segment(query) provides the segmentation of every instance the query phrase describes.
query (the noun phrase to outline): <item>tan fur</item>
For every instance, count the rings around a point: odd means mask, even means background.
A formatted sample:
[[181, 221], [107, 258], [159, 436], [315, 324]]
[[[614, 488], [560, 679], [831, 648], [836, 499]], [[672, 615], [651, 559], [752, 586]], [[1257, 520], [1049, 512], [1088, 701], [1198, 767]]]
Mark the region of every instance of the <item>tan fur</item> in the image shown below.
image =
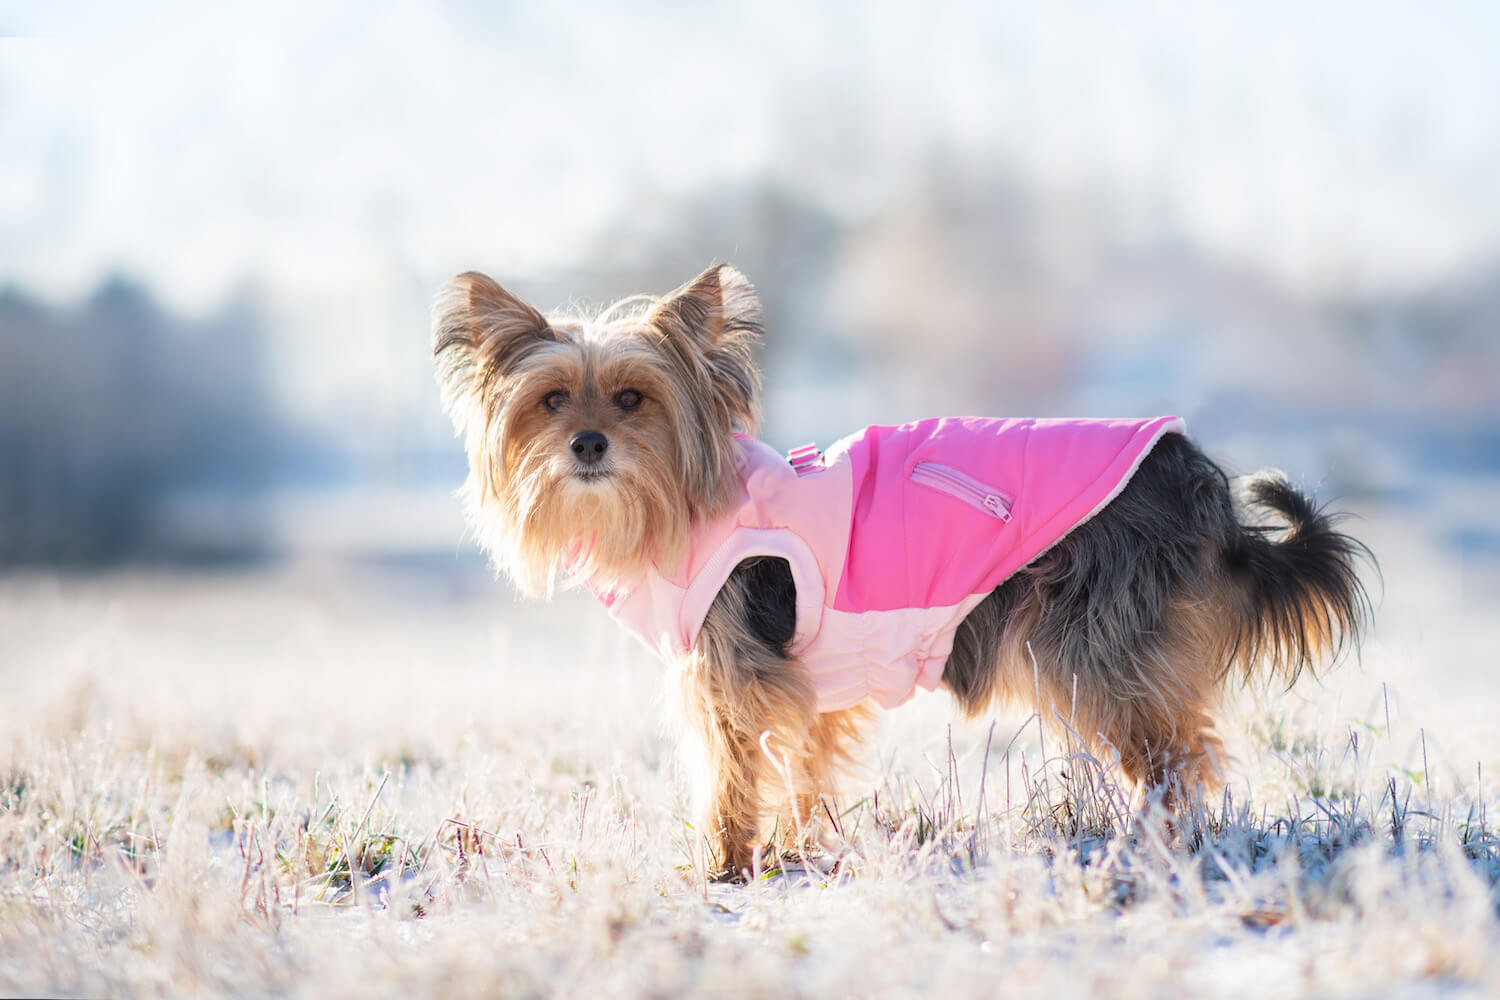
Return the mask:
[[777, 827], [786, 836], [782, 848], [792, 851], [815, 841], [837, 816], [836, 794], [841, 776], [859, 769], [859, 753], [869, 733], [876, 714], [875, 705], [865, 702], [848, 709], [819, 714], [805, 739], [800, 760], [792, 769], [790, 786], [778, 812]]
[[1142, 789], [1161, 788], [1170, 800], [1180, 791], [1201, 783], [1215, 787], [1222, 778], [1223, 748], [1211, 729], [1220, 693], [1223, 638], [1215, 623], [1218, 616], [1208, 604], [1183, 602], [1169, 609], [1166, 626], [1149, 662], [1142, 663], [1138, 686], [1079, 685], [1076, 709], [1072, 704], [1072, 678], [1053, 675], [1043, 685], [1043, 698], [1066, 719], [1071, 711], [1073, 728], [1094, 744], [1104, 744], [1118, 752], [1125, 776]]

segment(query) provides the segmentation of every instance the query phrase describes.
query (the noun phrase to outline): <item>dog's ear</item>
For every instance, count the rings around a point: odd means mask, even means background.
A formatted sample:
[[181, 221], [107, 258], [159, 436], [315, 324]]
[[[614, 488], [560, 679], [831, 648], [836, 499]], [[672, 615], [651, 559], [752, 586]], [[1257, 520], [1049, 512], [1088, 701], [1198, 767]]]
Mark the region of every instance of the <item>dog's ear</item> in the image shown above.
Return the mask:
[[760, 302], [751, 283], [740, 271], [728, 265], [718, 263], [658, 302], [646, 319], [689, 369], [705, 378], [723, 423], [752, 434], [758, 429], [760, 376], [752, 354], [762, 335], [762, 315]]
[[542, 314], [486, 275], [469, 271], [444, 283], [433, 305], [431, 329], [433, 353], [444, 406], [458, 429], [464, 431], [472, 404], [484, 387], [505, 374], [534, 349], [557, 338]]

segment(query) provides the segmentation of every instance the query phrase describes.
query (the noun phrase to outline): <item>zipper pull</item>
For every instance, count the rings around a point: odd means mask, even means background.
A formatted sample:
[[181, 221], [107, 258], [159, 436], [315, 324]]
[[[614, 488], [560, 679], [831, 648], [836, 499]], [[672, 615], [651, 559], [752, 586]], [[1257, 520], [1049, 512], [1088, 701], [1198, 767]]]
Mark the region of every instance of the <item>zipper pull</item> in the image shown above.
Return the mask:
[[1001, 497], [991, 494], [984, 496], [983, 504], [993, 515], [1006, 523], [1010, 522], [1012, 518], [1009, 508]]

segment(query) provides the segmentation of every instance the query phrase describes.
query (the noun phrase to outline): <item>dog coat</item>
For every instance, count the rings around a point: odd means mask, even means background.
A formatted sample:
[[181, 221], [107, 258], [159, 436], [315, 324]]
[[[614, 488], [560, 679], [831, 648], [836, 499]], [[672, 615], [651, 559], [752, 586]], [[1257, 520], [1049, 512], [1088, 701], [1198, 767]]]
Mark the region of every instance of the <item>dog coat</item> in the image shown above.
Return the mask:
[[917, 687], [936, 689], [960, 622], [986, 595], [1108, 504], [1127, 484], [1140, 463], [1163, 434], [1185, 432], [1182, 420], [993, 419], [960, 417], [931, 419], [899, 426], [872, 426], [846, 437], [821, 454], [811, 444], [784, 456], [755, 438], [739, 435], [740, 498], [727, 512], [694, 527], [682, 564], [669, 572], [654, 566], [621, 592], [596, 594], [618, 621], [669, 660], [689, 653], [717, 593], [740, 561], [760, 555], [786, 559], [796, 586], [796, 624], [790, 649], [810, 675], [819, 711], [836, 711], [872, 699], [888, 709], [909, 700]]

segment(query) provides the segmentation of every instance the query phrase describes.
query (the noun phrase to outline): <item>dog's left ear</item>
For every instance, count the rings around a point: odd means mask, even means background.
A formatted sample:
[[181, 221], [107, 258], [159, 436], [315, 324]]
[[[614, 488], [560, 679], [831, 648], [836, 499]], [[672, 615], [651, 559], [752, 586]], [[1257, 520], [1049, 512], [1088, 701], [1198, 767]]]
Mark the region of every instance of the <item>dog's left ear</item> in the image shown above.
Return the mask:
[[762, 315], [760, 302], [750, 281], [732, 265], [716, 264], [685, 285], [661, 299], [646, 319], [689, 370], [707, 381], [705, 389], [715, 404], [723, 424], [753, 434], [758, 430], [760, 418], [759, 396], [760, 376], [752, 354], [762, 335]]

